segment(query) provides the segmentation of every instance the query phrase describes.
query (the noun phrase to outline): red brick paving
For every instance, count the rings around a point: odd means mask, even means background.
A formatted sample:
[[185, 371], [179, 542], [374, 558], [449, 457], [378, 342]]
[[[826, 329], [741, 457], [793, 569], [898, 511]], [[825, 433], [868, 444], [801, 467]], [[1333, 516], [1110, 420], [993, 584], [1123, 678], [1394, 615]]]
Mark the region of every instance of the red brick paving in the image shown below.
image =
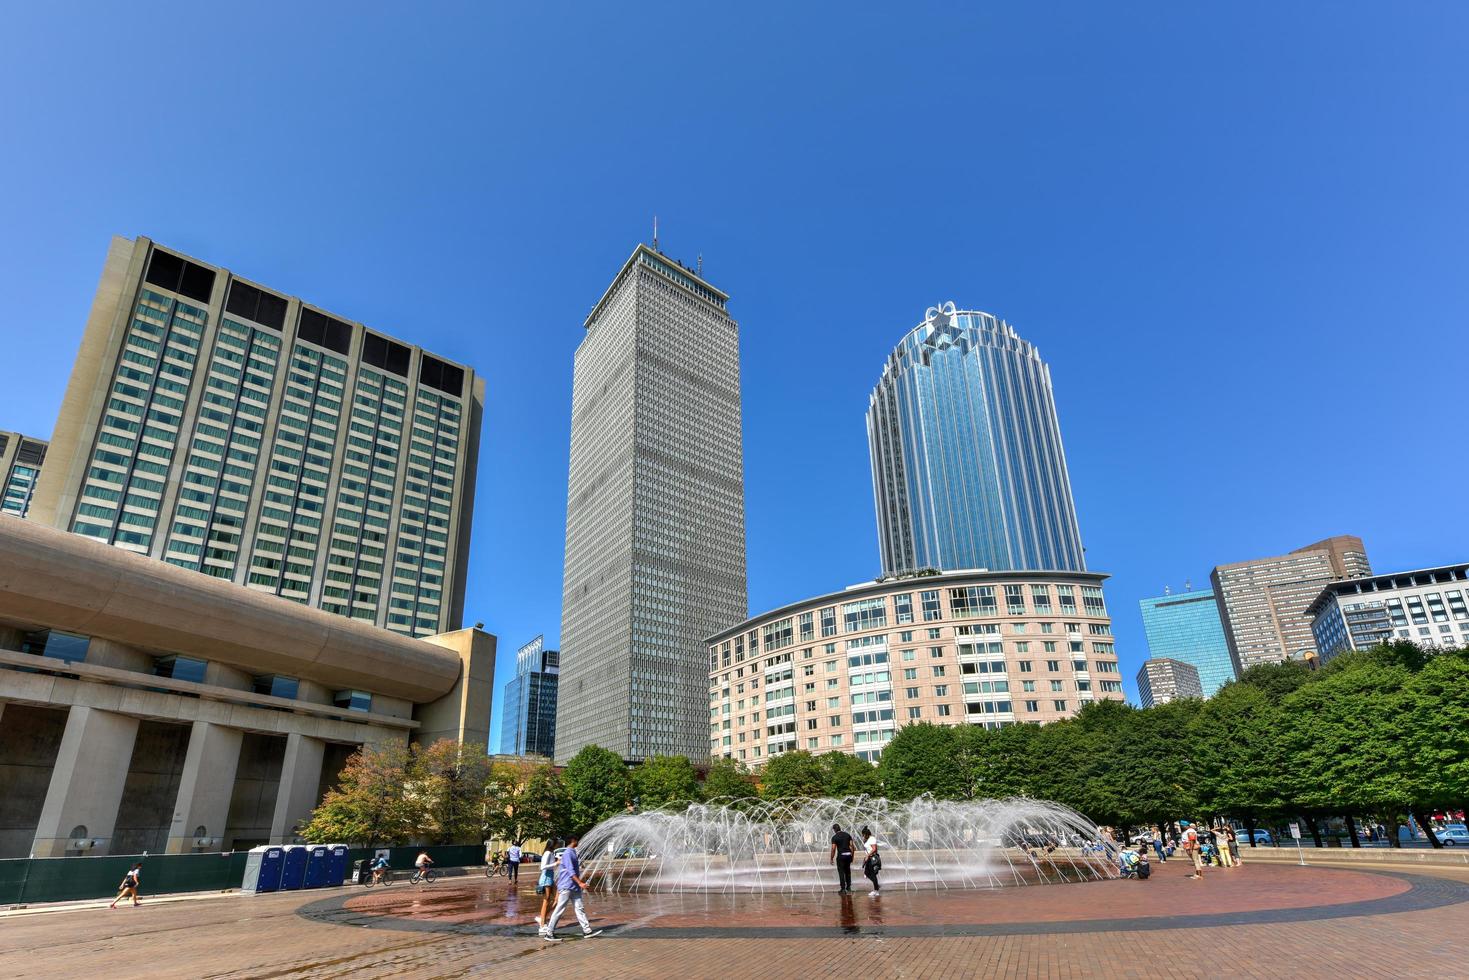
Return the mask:
[[[1469, 978], [1469, 903], [1401, 913], [1227, 927], [1210, 925], [1211, 899], [1255, 895], [1259, 906], [1277, 907], [1313, 890], [1319, 902], [1336, 901], [1370, 874], [1284, 867], [1267, 876], [1248, 867], [1177, 887], [1166, 876], [1146, 883], [1099, 883], [1094, 898], [1080, 885], [1041, 886], [978, 895], [975, 905], [995, 914], [1009, 903], [1050, 902], [1053, 919], [1137, 914], [1138, 907], [1166, 905], [1172, 896], [1200, 917], [1200, 928], [984, 936], [893, 938], [870, 934], [796, 939], [761, 938], [758, 926], [748, 938], [674, 940], [626, 935], [548, 946], [535, 939], [466, 934], [452, 921], [432, 922], [444, 932], [367, 928], [315, 921], [296, 913], [330, 892], [245, 896], [116, 910], [93, 910], [0, 919], [0, 977], [244, 978], [553, 977], [801, 978], [900, 977], [1192, 977]], [[426, 909], [444, 905], [433, 889], [505, 891], [504, 882], [448, 878], [423, 891]], [[882, 900], [885, 920], [923, 911], [895, 895]], [[594, 895], [589, 900], [594, 923], [607, 920], [612, 903]], [[1469, 871], [1413, 869], [1463, 883]], [[346, 895], [350, 903], [391, 893], [358, 891]], [[837, 906], [836, 896], [809, 898]], [[936, 909], [934, 899], [908, 898]]]

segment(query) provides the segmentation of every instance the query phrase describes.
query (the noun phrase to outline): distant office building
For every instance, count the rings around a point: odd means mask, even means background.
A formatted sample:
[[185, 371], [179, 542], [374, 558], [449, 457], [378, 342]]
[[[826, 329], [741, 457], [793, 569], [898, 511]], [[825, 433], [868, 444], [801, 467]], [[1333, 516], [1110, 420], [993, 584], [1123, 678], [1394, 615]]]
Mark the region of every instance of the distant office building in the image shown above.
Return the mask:
[[1205, 690], [1201, 684], [1200, 674], [1193, 664], [1170, 658], [1153, 657], [1144, 662], [1136, 677], [1141, 704], [1146, 708], [1183, 698], [1199, 698], [1205, 696]]
[[0, 489], [0, 513], [10, 514], [19, 517], [27, 516], [46, 454], [48, 443], [42, 440], [26, 437], [18, 433], [0, 431]]
[[484, 386], [473, 371], [140, 238], [113, 238], [33, 504], [31, 519], [214, 577], [413, 636], [445, 632], [460, 626]]
[[1364, 649], [1392, 640], [1410, 640], [1425, 646], [1469, 648], [1469, 563], [1353, 579], [1329, 584], [1307, 609], [1323, 664], [1342, 652]]
[[559, 663], [559, 651], [544, 649], [544, 636], [538, 636], [517, 651], [516, 674], [505, 686], [500, 754], [518, 756], [534, 755], [552, 757], [554, 753]]
[[958, 572], [864, 584], [781, 607], [714, 634], [708, 640], [708, 751], [711, 756], [736, 759], [754, 768], [787, 751], [844, 752], [875, 762], [900, 726], [915, 723], [998, 726], [1069, 718], [1091, 701], [1124, 699], [1111, 624], [1102, 596], [1103, 574], [1086, 572]]
[[1048, 369], [1035, 347], [1021, 338], [1009, 324], [986, 313], [956, 310], [952, 302], [928, 309], [925, 321], [906, 335], [889, 357], [870, 399], [867, 422], [883, 575], [894, 575], [925, 569], [965, 569], [1082, 571], [1086, 568]]
[[705, 637], [747, 615], [738, 327], [725, 310], [728, 297], [698, 274], [639, 244], [585, 322], [586, 334], [575, 355], [561, 643], [561, 667], [555, 759], [562, 762], [592, 743], [634, 761], [665, 753], [701, 758], [707, 753]]
[[1371, 569], [1362, 540], [1354, 536], [1336, 536], [1293, 551], [1285, 555], [1217, 566], [1210, 575], [1231, 657], [1238, 673], [1258, 664], [1313, 657], [1318, 652], [1307, 609], [1330, 582], [1371, 576]]
[[1237, 677], [1213, 591], [1186, 591], [1181, 593], [1142, 599], [1140, 605], [1150, 657], [1184, 662], [1194, 667], [1202, 687], [1202, 696], [1212, 696], [1221, 686]]

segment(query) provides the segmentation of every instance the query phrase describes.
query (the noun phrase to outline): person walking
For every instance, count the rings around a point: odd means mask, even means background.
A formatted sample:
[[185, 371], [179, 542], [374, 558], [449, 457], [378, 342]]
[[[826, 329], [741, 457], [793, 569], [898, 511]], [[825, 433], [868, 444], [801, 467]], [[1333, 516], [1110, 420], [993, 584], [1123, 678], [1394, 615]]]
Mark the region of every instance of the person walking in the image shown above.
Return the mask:
[[539, 867], [540, 871], [536, 888], [536, 893], [542, 897], [541, 908], [535, 919], [538, 933], [544, 933], [545, 923], [556, 897], [556, 872], [557, 868], [554, 842], [547, 841], [545, 849], [541, 856]]
[[863, 866], [863, 873], [872, 883], [873, 889], [868, 896], [874, 898], [880, 897], [880, 886], [878, 877], [882, 866], [877, 840], [872, 830], [864, 825], [860, 832], [864, 840], [866, 855]]
[[1182, 846], [1193, 867], [1193, 873], [1186, 877], [1192, 879], [1203, 879], [1203, 864], [1201, 852], [1201, 841], [1198, 833], [1189, 820], [1179, 820], [1181, 830]]
[[1236, 830], [1231, 826], [1226, 826], [1224, 830], [1226, 841], [1226, 848], [1231, 857], [1232, 862], [1235, 866], [1239, 866], [1243, 863], [1241, 858]]
[[601, 930], [593, 930], [586, 913], [582, 893], [588, 886], [580, 876], [579, 856], [576, 848], [579, 841], [579, 835], [572, 835], [568, 841], [568, 845], [561, 855], [557, 875], [557, 894], [556, 903], [550, 919], [541, 933], [542, 938], [549, 942], [562, 942], [554, 933], [556, 926], [568, 903], [572, 905], [584, 938], [592, 938], [601, 934]]
[[134, 864], [126, 874], [119, 886], [119, 893], [108, 908], [116, 908], [118, 902], [127, 897], [131, 897], [133, 906], [137, 907], [140, 903], [138, 897], [138, 892], [140, 881], [141, 862]]
[[829, 862], [836, 865], [839, 883], [839, 894], [849, 894], [851, 890], [851, 866], [854, 854], [854, 841], [851, 835], [842, 830], [838, 824], [833, 824]]
[[522, 849], [518, 843], [512, 842], [507, 853], [507, 876], [510, 883], [518, 883], [518, 871], [522, 858]]
[[1153, 836], [1152, 843], [1161, 863], [1166, 863], [1167, 859], [1165, 838], [1160, 834]]

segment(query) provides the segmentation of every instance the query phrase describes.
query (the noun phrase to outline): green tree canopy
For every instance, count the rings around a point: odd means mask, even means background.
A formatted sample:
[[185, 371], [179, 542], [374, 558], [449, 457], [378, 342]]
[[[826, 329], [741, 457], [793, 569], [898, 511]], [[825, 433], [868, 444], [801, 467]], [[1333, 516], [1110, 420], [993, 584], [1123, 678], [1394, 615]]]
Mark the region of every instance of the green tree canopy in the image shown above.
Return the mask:
[[1245, 670], [1236, 683], [1247, 684], [1260, 690], [1274, 703], [1279, 703], [1289, 694], [1312, 679], [1312, 669], [1304, 663], [1296, 661], [1285, 661], [1277, 663], [1258, 664]]
[[767, 800], [782, 800], [805, 796], [818, 797], [824, 793], [824, 770], [818, 760], [805, 749], [782, 754], [770, 759], [760, 773], [761, 797]]
[[1469, 649], [1443, 653], [1431, 659], [1406, 683], [1404, 727], [1411, 770], [1424, 776], [1422, 791], [1424, 804], [1444, 808], [1462, 809], [1469, 805]]
[[706, 800], [729, 798], [733, 800], [751, 799], [758, 798], [754, 781], [744, 766], [736, 760], [720, 758], [714, 761], [709, 768], [702, 789], [702, 798]]
[[924, 723], [906, 725], [899, 729], [883, 751], [878, 768], [883, 785], [889, 798], [903, 802], [927, 792], [940, 799], [962, 799], [966, 795], [967, 785], [966, 773], [960, 761], [960, 737], [958, 728]]
[[625, 810], [631, 797], [631, 779], [623, 760], [615, 753], [595, 745], [588, 745], [569, 760], [562, 774], [562, 779], [571, 800], [569, 833], [584, 833], [598, 823]]
[[484, 744], [459, 743], [451, 739], [441, 739], [426, 747], [416, 743], [412, 747], [408, 769], [412, 796], [419, 805], [417, 827], [418, 835], [439, 844], [477, 843], [482, 841], [487, 809], [486, 792], [492, 766]]
[[882, 788], [877, 770], [872, 764], [845, 752], [833, 751], [817, 757], [822, 770], [824, 794], [833, 797], [840, 797], [861, 795], [876, 796], [881, 794]]
[[488, 838], [520, 844], [532, 839], [547, 840], [566, 835], [570, 821], [570, 801], [559, 776], [549, 763], [507, 762], [493, 765], [489, 784], [486, 828]]
[[1226, 684], [1211, 698], [1201, 704], [1189, 727], [1188, 750], [1193, 759], [1192, 778], [1203, 812], [1233, 815], [1250, 823], [1281, 813], [1284, 790], [1282, 778], [1284, 768], [1279, 739], [1281, 725], [1280, 708], [1263, 689], [1250, 684]]
[[655, 756], [645, 761], [632, 771], [633, 792], [638, 806], [642, 809], [652, 809], [676, 803], [686, 804], [698, 798], [699, 790], [696, 771], [687, 756]]
[[300, 832], [306, 840], [314, 842], [345, 842], [370, 847], [380, 844], [407, 841], [417, 824], [416, 805], [405, 793], [408, 776], [409, 753], [406, 745], [398, 742], [379, 745], [364, 745], [348, 758], [336, 781]]
[[964, 796], [968, 798], [1001, 798], [1034, 794], [1030, 778], [1032, 769], [1029, 760], [1038, 727], [1033, 725], [1010, 725], [997, 729], [987, 729], [981, 726], [964, 726], [958, 730], [959, 760], [964, 780]]

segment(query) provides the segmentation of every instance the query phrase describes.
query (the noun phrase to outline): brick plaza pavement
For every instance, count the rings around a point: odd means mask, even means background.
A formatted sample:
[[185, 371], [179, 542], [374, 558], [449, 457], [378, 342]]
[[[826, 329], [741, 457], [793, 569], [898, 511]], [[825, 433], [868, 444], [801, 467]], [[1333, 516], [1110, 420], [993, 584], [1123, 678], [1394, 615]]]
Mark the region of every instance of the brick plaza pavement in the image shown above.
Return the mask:
[[[959, 977], [1469, 977], [1469, 869], [1384, 868], [1365, 871], [1255, 863], [1190, 882], [1171, 861], [1146, 882], [1111, 881], [960, 892], [891, 892], [874, 901], [862, 893], [845, 901], [836, 895], [754, 896], [589, 895], [588, 908], [603, 937], [546, 945], [533, 935], [533, 898], [528, 880], [517, 890], [482, 877], [446, 878], [428, 887], [354, 888], [257, 896], [234, 895], [108, 911], [106, 907], [0, 917], [0, 977], [356, 978], [501, 976], [734, 978]], [[562, 921], [561, 935], [575, 936], [575, 924]]]

